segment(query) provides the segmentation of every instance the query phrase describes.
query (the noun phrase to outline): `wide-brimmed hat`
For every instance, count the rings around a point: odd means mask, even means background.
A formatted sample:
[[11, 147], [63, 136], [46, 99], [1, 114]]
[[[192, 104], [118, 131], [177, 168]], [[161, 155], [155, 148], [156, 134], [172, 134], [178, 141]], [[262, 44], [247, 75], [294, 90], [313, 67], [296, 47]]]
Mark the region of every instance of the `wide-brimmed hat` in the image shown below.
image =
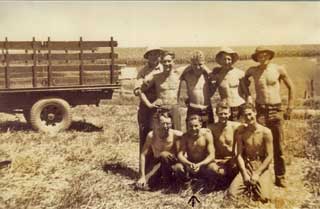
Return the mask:
[[163, 50], [159, 47], [153, 46], [149, 46], [148, 48], [147, 46], [146, 52], [145, 52], [143, 57], [146, 59], [148, 59], [148, 56], [150, 52], [157, 51], [159, 52], [159, 56], [162, 54]]
[[231, 56], [232, 58], [232, 64], [233, 64], [238, 61], [239, 57], [238, 53], [236, 52], [232, 49], [228, 47], [222, 47], [216, 55], [215, 59], [217, 63], [221, 65], [222, 63], [221, 64], [221, 59], [223, 54], [227, 54]]
[[270, 56], [270, 60], [274, 57], [275, 53], [274, 51], [265, 47], [261, 46], [260, 46], [256, 48], [255, 53], [251, 55], [251, 57], [254, 61], [258, 62], [257, 58], [258, 54], [262, 53], [266, 53], [265, 52], [269, 54]]

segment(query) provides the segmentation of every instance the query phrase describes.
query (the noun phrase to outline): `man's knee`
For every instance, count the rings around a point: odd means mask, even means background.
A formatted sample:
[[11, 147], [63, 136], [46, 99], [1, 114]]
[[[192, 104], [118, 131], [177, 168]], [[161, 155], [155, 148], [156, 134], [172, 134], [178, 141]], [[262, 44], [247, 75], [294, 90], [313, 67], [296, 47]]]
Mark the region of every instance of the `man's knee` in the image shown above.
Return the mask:
[[171, 168], [174, 172], [179, 173], [184, 173], [185, 171], [183, 164], [179, 163], [177, 163], [173, 165], [172, 164]]

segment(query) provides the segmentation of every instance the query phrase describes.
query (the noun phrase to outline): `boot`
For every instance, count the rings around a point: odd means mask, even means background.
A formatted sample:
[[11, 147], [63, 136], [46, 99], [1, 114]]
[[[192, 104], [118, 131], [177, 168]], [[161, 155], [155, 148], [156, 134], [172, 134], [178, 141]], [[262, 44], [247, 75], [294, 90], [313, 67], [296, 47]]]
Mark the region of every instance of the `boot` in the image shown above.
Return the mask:
[[285, 180], [284, 176], [276, 176], [275, 180], [275, 184], [276, 186], [284, 188], [287, 187], [287, 184]]

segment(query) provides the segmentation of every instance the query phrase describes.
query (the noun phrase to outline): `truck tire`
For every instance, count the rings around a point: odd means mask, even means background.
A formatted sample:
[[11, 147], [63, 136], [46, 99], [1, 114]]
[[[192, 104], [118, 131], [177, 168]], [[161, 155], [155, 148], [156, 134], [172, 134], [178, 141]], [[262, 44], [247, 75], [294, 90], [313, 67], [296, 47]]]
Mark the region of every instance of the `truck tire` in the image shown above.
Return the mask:
[[57, 132], [65, 130], [69, 128], [71, 124], [72, 118], [70, 109], [70, 105], [64, 100], [60, 98], [45, 98], [47, 99], [42, 99], [36, 102], [32, 107], [30, 111], [30, 121], [31, 125], [35, 130], [43, 132]]

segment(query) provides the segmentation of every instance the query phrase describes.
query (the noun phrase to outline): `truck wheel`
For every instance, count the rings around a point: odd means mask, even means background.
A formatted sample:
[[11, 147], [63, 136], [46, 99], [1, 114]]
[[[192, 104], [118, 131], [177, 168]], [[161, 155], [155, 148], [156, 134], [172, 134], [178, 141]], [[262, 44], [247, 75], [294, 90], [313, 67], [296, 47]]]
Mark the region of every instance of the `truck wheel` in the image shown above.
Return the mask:
[[42, 99], [36, 102], [32, 107], [30, 111], [30, 122], [33, 128], [36, 130], [44, 132], [58, 132], [66, 129], [70, 127], [72, 121], [71, 116], [70, 105], [65, 100], [58, 98], [48, 98], [46, 99]]

